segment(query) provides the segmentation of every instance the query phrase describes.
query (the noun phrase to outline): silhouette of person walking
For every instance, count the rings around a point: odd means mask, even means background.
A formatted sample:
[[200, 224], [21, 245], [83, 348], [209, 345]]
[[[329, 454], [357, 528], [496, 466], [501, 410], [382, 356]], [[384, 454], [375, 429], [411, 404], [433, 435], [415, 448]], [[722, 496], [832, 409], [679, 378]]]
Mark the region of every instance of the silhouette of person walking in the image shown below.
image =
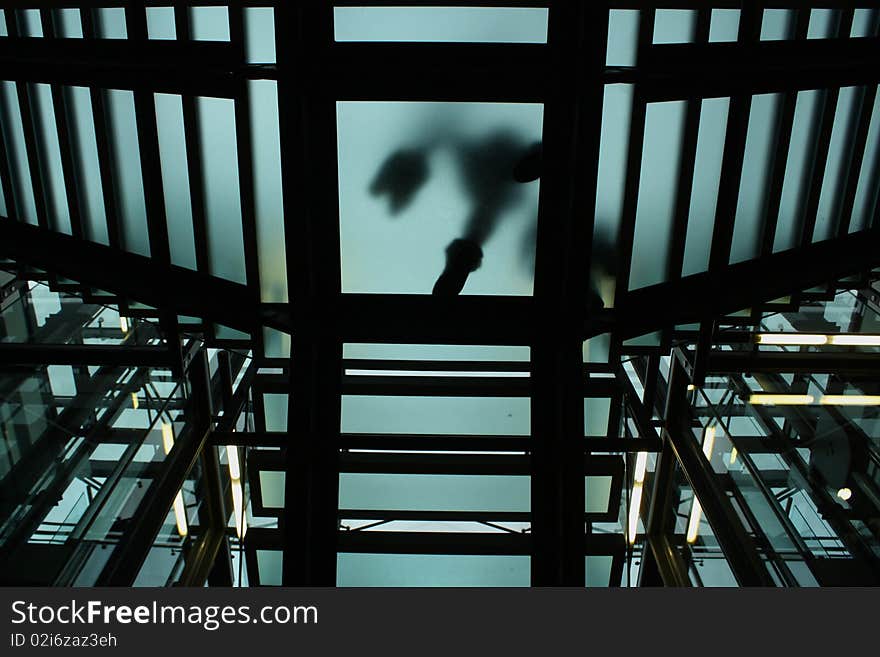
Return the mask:
[[536, 180], [540, 177], [541, 163], [541, 144], [526, 145], [506, 130], [498, 130], [479, 140], [467, 140], [448, 135], [418, 146], [395, 151], [383, 162], [370, 186], [370, 191], [374, 196], [388, 195], [390, 213], [397, 214], [408, 206], [429, 175], [428, 158], [431, 151], [442, 146], [451, 147], [457, 160], [461, 185], [470, 202], [471, 208], [462, 236], [452, 241], [446, 248], [446, 266], [433, 287], [433, 294], [437, 296], [455, 296], [461, 292], [470, 273], [478, 269], [482, 262], [484, 245], [497, 227], [499, 219], [520, 198], [521, 184]]

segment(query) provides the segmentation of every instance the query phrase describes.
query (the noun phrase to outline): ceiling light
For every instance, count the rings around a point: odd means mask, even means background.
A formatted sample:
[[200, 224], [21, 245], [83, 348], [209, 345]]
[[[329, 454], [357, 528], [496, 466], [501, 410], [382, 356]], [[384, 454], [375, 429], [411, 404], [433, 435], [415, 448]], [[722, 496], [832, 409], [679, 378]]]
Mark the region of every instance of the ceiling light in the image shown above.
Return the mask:
[[772, 394], [752, 393], [749, 398], [749, 403], [753, 405], [809, 405], [815, 403], [815, 399], [813, 395], [803, 394]]
[[756, 341], [758, 344], [773, 345], [825, 345], [828, 341], [828, 336], [820, 334], [780, 333], [762, 333], [756, 335]]
[[880, 405], [880, 395], [825, 395], [820, 398], [819, 403], [823, 405], [846, 406], [873, 406]]
[[880, 336], [876, 335], [850, 334], [841, 334], [828, 336], [828, 343], [832, 345], [841, 346], [880, 346]]
[[852, 497], [852, 493], [851, 489], [847, 487], [843, 487], [837, 491], [837, 497], [844, 501], [848, 501]]

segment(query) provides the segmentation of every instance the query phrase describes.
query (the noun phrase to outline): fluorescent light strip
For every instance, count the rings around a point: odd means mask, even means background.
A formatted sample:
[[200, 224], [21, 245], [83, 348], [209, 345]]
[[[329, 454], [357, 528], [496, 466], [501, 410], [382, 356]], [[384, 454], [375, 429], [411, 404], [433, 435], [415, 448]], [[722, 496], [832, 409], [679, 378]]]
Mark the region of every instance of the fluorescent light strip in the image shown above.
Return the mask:
[[815, 403], [815, 399], [813, 395], [801, 394], [774, 394], [752, 393], [749, 398], [749, 403], [756, 405], [809, 405]]
[[876, 335], [844, 334], [838, 335], [830, 335], [828, 339], [828, 344], [839, 346], [880, 346], [880, 336]]
[[812, 395], [780, 394], [768, 394], [754, 393], [749, 398], [749, 403], [756, 405], [811, 405], [816, 404], [834, 406], [875, 406], [880, 405], [880, 395], [823, 395], [817, 399]]
[[[700, 520], [701, 520], [702, 508], [694, 490], [692, 506], [686, 533], [686, 541], [690, 544], [695, 543], [698, 537]], [[708, 425], [704, 431], [702, 450], [705, 456], [711, 461], [711, 457], [714, 447], [716, 432], [716, 425]]]
[[[173, 509], [178, 533], [182, 538], [187, 536], [188, 530], [186, 512], [181, 489], [178, 491], [173, 504]], [[171, 424], [163, 422], [162, 427], [163, 447], [166, 455], [170, 452], [173, 446], [174, 442], [173, 428]]]
[[628, 521], [628, 534], [630, 544], [634, 544], [636, 539], [641, 504], [643, 493], [644, 479], [646, 474], [647, 462], [647, 452], [639, 452], [636, 457], [636, 461], [634, 473], [634, 481]]
[[880, 346], [880, 335], [856, 334], [811, 334], [789, 333], [761, 333], [754, 336], [757, 344], [786, 346], [806, 345], [863, 346]]
[[236, 445], [227, 445], [226, 449], [227, 453], [228, 463], [232, 486], [233, 510], [237, 536], [242, 539], [247, 530], [247, 521], [245, 513], [243, 488], [241, 480], [241, 470], [238, 449]]
[[519, 372], [463, 371], [439, 371], [417, 370], [378, 370], [356, 369], [346, 369], [345, 374], [349, 376], [378, 376], [401, 377], [423, 377], [456, 378], [528, 378], [531, 374], [528, 372]]
[[139, 405], [139, 402], [138, 397], [136, 392], [132, 392], [131, 394], [132, 406], [133, 409], [138, 409]]
[[762, 333], [756, 335], [756, 341], [758, 344], [775, 345], [825, 345], [828, 341], [828, 336], [820, 334], [778, 333]]
[[824, 395], [819, 400], [819, 404], [825, 405], [844, 406], [875, 406], [880, 405], [880, 395]]
[[120, 328], [123, 333], [127, 333], [129, 330], [129, 325], [128, 321], [126, 317], [120, 315], [119, 319], [120, 321]]

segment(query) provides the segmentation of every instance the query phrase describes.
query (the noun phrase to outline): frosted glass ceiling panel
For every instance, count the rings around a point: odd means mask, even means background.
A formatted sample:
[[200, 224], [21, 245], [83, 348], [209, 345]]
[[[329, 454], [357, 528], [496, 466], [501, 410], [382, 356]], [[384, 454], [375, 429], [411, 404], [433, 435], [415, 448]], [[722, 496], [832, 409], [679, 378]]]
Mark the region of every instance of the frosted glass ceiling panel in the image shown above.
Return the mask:
[[42, 181], [48, 197], [49, 224], [53, 229], [71, 235], [71, 222], [61, 161], [61, 154], [50, 84], [29, 84], [28, 89], [37, 130], [44, 148], [40, 160]]
[[737, 40], [740, 16], [740, 9], [712, 9], [711, 14], [709, 42], [732, 42]]
[[277, 82], [267, 81], [248, 81], [253, 156], [252, 160], [258, 253], [262, 303], [284, 303], [288, 302], [287, 270], [283, 211]]
[[341, 473], [339, 485], [339, 508], [349, 510], [442, 511], [453, 511], [530, 512], [530, 476], [472, 475], [375, 474], [367, 473]]
[[584, 436], [599, 436], [603, 437], [608, 435], [611, 398], [584, 398]]
[[639, 19], [639, 10], [620, 10], [614, 9], [609, 12], [609, 26], [608, 43], [606, 57], [606, 66], [632, 66], [636, 64], [637, 54]]
[[789, 9], [765, 9], [763, 12], [761, 32], [760, 36], [761, 40], [783, 40], [789, 38], [790, 27], [795, 13]]
[[871, 215], [877, 202], [880, 191], [877, 186], [878, 176], [880, 176], [880, 93], [876, 93], [875, 98], [865, 152], [859, 177], [852, 216], [850, 224], [850, 232], [865, 229], [870, 225]]
[[16, 83], [6, 81], [2, 82], [3, 100], [3, 114], [0, 123], [0, 129], [3, 129], [14, 183], [17, 183], [14, 188], [16, 196], [16, 207], [19, 218], [31, 224], [36, 225], [37, 221], [34, 192], [31, 183], [30, 171], [27, 159], [22, 122], [16, 87]]
[[836, 10], [830, 9], [814, 9], [811, 10], [808, 31], [808, 39], [814, 39], [829, 38], [833, 37], [837, 28], [838, 20], [838, 16]]
[[527, 587], [530, 583], [530, 556], [458, 555], [376, 554], [362, 553], [339, 553], [337, 559], [337, 586], [364, 587], [394, 586], [407, 587], [478, 587], [495, 586]]
[[196, 256], [191, 202], [185, 141], [182, 97], [177, 95], [164, 94], [154, 94], [163, 189], [171, 260], [175, 265], [196, 269]]
[[288, 395], [275, 393], [263, 393], [263, 403], [266, 431], [278, 431], [282, 432], [287, 431], [288, 401]]
[[528, 362], [530, 358], [530, 348], [523, 346], [445, 345], [391, 344], [367, 343], [344, 343], [343, 348], [343, 358], [348, 359], [424, 360], [460, 360]]
[[230, 41], [229, 17], [227, 7], [192, 7], [190, 11], [194, 40], [221, 41]]
[[256, 551], [257, 565], [260, 584], [268, 586], [280, 586], [282, 583], [283, 559], [283, 552], [279, 550], [270, 550], [258, 549]]
[[99, 33], [102, 38], [127, 39], [127, 31], [124, 8], [117, 7], [115, 8], [106, 8], [98, 9], [99, 14]]
[[116, 173], [117, 193], [121, 214], [123, 241], [126, 249], [145, 256], [150, 256], [144, 192], [135, 115], [133, 92], [126, 90], [111, 90], [107, 93], [109, 122], [111, 126], [110, 143], [113, 152]]
[[338, 102], [337, 107], [342, 284], [343, 292], [429, 294], [445, 266], [447, 246], [459, 238], [483, 245], [482, 265], [467, 278], [462, 294], [531, 295], [534, 285], [534, 246], [537, 218], [538, 182], [516, 183], [512, 176], [513, 168], [530, 146], [541, 139], [543, 105], [528, 104]]
[[547, 43], [548, 10], [544, 8], [461, 7], [335, 7], [334, 12], [334, 33], [336, 42], [356, 41], [365, 42], [473, 42], [496, 43]]
[[281, 471], [274, 471], [260, 470], [259, 475], [262, 506], [268, 509], [284, 508], [286, 473]]
[[686, 276], [705, 271], [708, 267], [716, 210], [729, 105], [729, 97], [702, 100], [695, 164], [693, 185], [691, 193], [690, 205], [682, 274]]
[[289, 358], [291, 354], [291, 335], [268, 327], [264, 327], [263, 331], [264, 349], [264, 355], [268, 358]]
[[760, 251], [761, 237], [766, 211], [766, 203], [773, 162], [775, 131], [778, 117], [779, 95], [775, 94], [756, 95], [752, 98], [735, 221], [733, 239], [730, 256], [730, 262], [735, 263], [756, 257]]
[[662, 282], [667, 279], [667, 263], [672, 235], [686, 101], [662, 102], [647, 105], [644, 140], [629, 289], [634, 289]]
[[800, 242], [806, 194], [810, 186], [807, 177], [811, 171], [816, 144], [816, 123], [818, 116], [818, 104], [824, 92], [816, 90], [798, 92], [793, 124], [791, 142], [789, 148], [773, 252], [794, 248]]
[[[604, 244], [612, 251], [616, 251], [619, 229], [621, 220], [625, 187], [630, 120], [633, 100], [633, 85], [605, 85], [597, 183], [597, 193], [593, 247]], [[613, 307], [614, 292], [613, 288], [600, 290], [606, 307]], [[598, 255], [594, 247], [594, 261]]]
[[834, 238], [839, 223], [840, 202], [850, 165], [852, 153], [852, 141], [856, 124], [856, 111], [858, 107], [858, 100], [863, 90], [856, 87], [848, 87], [840, 89], [833, 125], [828, 156], [821, 189], [816, 223], [814, 229], [813, 242]]
[[585, 557], [585, 585], [588, 587], [605, 587], [609, 586], [614, 557], [609, 555], [591, 555]]
[[204, 174], [206, 219], [211, 274], [241, 283], [246, 283], [236, 138], [234, 101], [229, 99], [199, 97], [197, 103]]
[[249, 7], [244, 9], [245, 43], [246, 56], [249, 63], [272, 63], [276, 62], [275, 37], [274, 9], [270, 7]]
[[877, 21], [872, 19], [872, 9], [863, 8], [855, 9], [853, 22], [850, 37], [866, 37], [875, 36], [877, 29]]
[[611, 489], [613, 477], [610, 475], [584, 476], [585, 507], [585, 513], [592, 514], [607, 513], [609, 506]]
[[72, 144], [76, 152], [75, 160], [80, 164], [77, 179], [81, 212], [84, 220], [84, 227], [87, 238], [105, 245], [109, 244], [102, 184], [101, 180], [91, 98], [89, 89], [85, 87], [73, 87], [68, 89], [74, 137]]
[[687, 43], [691, 42], [697, 14], [696, 10], [670, 9], [656, 9], [653, 36], [653, 44], [660, 44]]
[[174, 11], [174, 7], [146, 7], [146, 17], [148, 38], [158, 40], [172, 40], [176, 39], [176, 29]]
[[83, 38], [82, 25], [80, 11], [78, 8], [65, 8], [59, 10], [60, 18], [60, 36], [67, 38]]
[[6, 21], [5, 12], [0, 10], [0, 36], [8, 36], [8, 30]]
[[22, 10], [18, 10], [18, 22], [20, 34], [27, 37], [43, 37], [42, 24], [41, 25], [40, 13], [38, 9], [26, 9]]
[[526, 398], [361, 396], [343, 395], [341, 429], [345, 433], [432, 434], [517, 435], [530, 435], [530, 400]]

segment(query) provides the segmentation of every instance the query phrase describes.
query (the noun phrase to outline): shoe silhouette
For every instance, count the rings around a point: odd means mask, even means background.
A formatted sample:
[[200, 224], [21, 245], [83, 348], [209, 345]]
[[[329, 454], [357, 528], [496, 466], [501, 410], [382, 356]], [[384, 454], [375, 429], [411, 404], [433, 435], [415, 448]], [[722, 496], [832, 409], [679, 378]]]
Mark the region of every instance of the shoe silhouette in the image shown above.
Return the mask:
[[458, 295], [462, 290], [470, 273], [479, 268], [482, 260], [482, 250], [476, 242], [464, 239], [456, 239], [447, 246], [446, 253], [446, 266], [433, 287], [433, 295], [438, 296], [450, 297]]
[[513, 179], [518, 182], [525, 183], [536, 180], [541, 177], [542, 161], [542, 143], [539, 142], [532, 145], [514, 166], [513, 173]]

